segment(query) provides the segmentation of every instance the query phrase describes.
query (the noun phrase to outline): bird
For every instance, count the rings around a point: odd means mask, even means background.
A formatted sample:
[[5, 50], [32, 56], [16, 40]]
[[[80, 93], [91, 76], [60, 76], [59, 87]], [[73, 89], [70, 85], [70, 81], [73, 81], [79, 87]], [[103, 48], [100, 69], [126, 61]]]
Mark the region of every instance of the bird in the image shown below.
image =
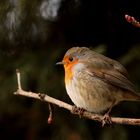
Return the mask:
[[103, 115], [106, 116], [103, 118], [109, 118], [109, 114], [114, 106], [123, 101], [140, 101], [140, 94], [136, 92], [136, 91], [133, 84], [132, 83], [129, 79], [128, 73], [124, 66], [119, 62], [103, 55], [96, 52], [86, 47], [71, 47], [65, 54], [62, 61], [55, 64], [59, 65], [63, 65], [64, 66], [65, 76], [65, 85], [67, 93], [74, 104], [77, 107], [93, 113], [101, 114], [103, 112], [107, 112]]

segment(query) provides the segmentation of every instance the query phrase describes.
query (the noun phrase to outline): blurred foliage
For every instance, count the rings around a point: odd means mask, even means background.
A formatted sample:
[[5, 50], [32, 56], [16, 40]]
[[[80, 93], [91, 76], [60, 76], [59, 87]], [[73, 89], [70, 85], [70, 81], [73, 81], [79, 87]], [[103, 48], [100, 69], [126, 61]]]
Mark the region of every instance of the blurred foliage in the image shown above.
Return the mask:
[[[40, 140], [50, 139], [54, 140], [91, 140], [95, 139], [104, 140], [122, 140], [139, 139], [139, 134], [140, 128], [135, 126], [124, 126], [116, 125], [112, 128], [108, 127], [102, 128], [99, 123], [74, 116], [67, 111], [61, 108], [55, 106], [54, 118], [54, 122], [51, 126], [47, 124], [48, 111], [48, 107], [47, 103], [42, 102], [27, 98], [13, 95], [13, 93], [17, 88], [16, 76], [15, 72], [17, 68], [20, 69], [23, 88], [30, 91], [46, 93], [51, 96], [72, 104], [65, 90], [64, 83], [64, 73], [63, 68], [54, 66], [56, 62], [61, 60], [66, 50], [73, 46], [86, 46], [91, 48], [98, 52], [106, 55], [120, 61], [127, 69], [130, 75], [130, 79], [135, 83], [136, 89], [140, 90], [140, 65], [140, 29], [134, 27], [125, 21], [124, 16], [126, 14], [132, 15], [140, 20], [139, 1], [125, 0], [127, 1], [104, 1], [90, 0], [86, 1], [82, 0], [29, 0], [1, 0], [0, 3], [0, 139], [7, 139]], [[123, 103], [114, 108], [112, 114], [117, 116], [140, 117], [140, 103]]]

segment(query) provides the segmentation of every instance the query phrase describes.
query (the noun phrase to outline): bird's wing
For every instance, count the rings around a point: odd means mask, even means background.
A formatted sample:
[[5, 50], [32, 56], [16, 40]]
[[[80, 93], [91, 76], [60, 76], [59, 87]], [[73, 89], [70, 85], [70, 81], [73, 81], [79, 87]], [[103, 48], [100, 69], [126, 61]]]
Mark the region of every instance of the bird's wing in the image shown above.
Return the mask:
[[88, 55], [86, 55], [87, 59], [82, 58], [81, 62], [85, 64], [86, 66], [85, 72], [91, 75], [91, 76], [95, 76], [112, 85], [129, 91], [134, 92], [135, 92], [133, 84], [128, 80], [128, 76], [127, 71], [123, 66], [122, 64], [121, 64], [117, 61], [107, 57], [101, 54], [95, 53], [97, 52], [89, 51]]
[[133, 84], [123, 75], [117, 71], [111, 70], [103, 70], [105, 69], [100, 70], [96, 69], [92, 69], [91, 71], [91, 68], [89, 72], [89, 70], [85, 71], [92, 76], [93, 76], [97, 77], [110, 84], [114, 86], [116, 86], [129, 91], [134, 92], [135, 92]]

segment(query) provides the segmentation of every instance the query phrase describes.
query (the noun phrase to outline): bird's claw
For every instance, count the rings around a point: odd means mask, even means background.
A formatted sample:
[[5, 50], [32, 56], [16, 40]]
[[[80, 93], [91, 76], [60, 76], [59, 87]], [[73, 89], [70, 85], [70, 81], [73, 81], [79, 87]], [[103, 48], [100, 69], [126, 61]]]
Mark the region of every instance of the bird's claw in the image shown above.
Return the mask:
[[102, 122], [102, 126], [103, 128], [105, 124], [109, 124], [111, 126], [112, 125], [112, 121], [110, 116], [107, 114], [106, 113], [103, 117]]

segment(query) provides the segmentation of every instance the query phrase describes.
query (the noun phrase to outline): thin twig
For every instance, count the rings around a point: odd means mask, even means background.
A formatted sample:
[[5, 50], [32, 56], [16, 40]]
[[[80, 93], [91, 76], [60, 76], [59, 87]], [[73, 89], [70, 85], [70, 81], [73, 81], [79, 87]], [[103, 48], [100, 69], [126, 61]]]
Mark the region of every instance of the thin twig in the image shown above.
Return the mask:
[[[49, 96], [46, 94], [36, 93], [24, 91], [21, 86], [20, 79], [20, 73], [21, 72], [17, 71], [17, 78], [18, 84], [18, 88], [16, 92], [13, 94], [25, 96], [41, 100], [42, 102], [42, 100], [46, 102], [54, 104], [60, 107], [64, 108], [68, 110], [73, 114], [81, 115], [80, 112], [76, 111], [78, 112], [72, 112], [73, 108], [73, 106], [64, 102]], [[133, 125], [137, 125], [140, 126], [140, 119], [130, 118], [125, 118], [115, 117], [111, 117], [111, 119], [112, 123], [119, 124]], [[102, 115], [94, 114], [87, 111], [84, 111], [82, 115], [82, 117], [84, 117], [88, 119], [94, 120], [102, 123], [103, 117]]]
[[52, 124], [53, 120], [53, 105], [50, 103], [48, 103], [49, 111], [48, 124]]
[[17, 76], [18, 89], [21, 90], [21, 86], [20, 77], [20, 73], [18, 69], [16, 70]]

